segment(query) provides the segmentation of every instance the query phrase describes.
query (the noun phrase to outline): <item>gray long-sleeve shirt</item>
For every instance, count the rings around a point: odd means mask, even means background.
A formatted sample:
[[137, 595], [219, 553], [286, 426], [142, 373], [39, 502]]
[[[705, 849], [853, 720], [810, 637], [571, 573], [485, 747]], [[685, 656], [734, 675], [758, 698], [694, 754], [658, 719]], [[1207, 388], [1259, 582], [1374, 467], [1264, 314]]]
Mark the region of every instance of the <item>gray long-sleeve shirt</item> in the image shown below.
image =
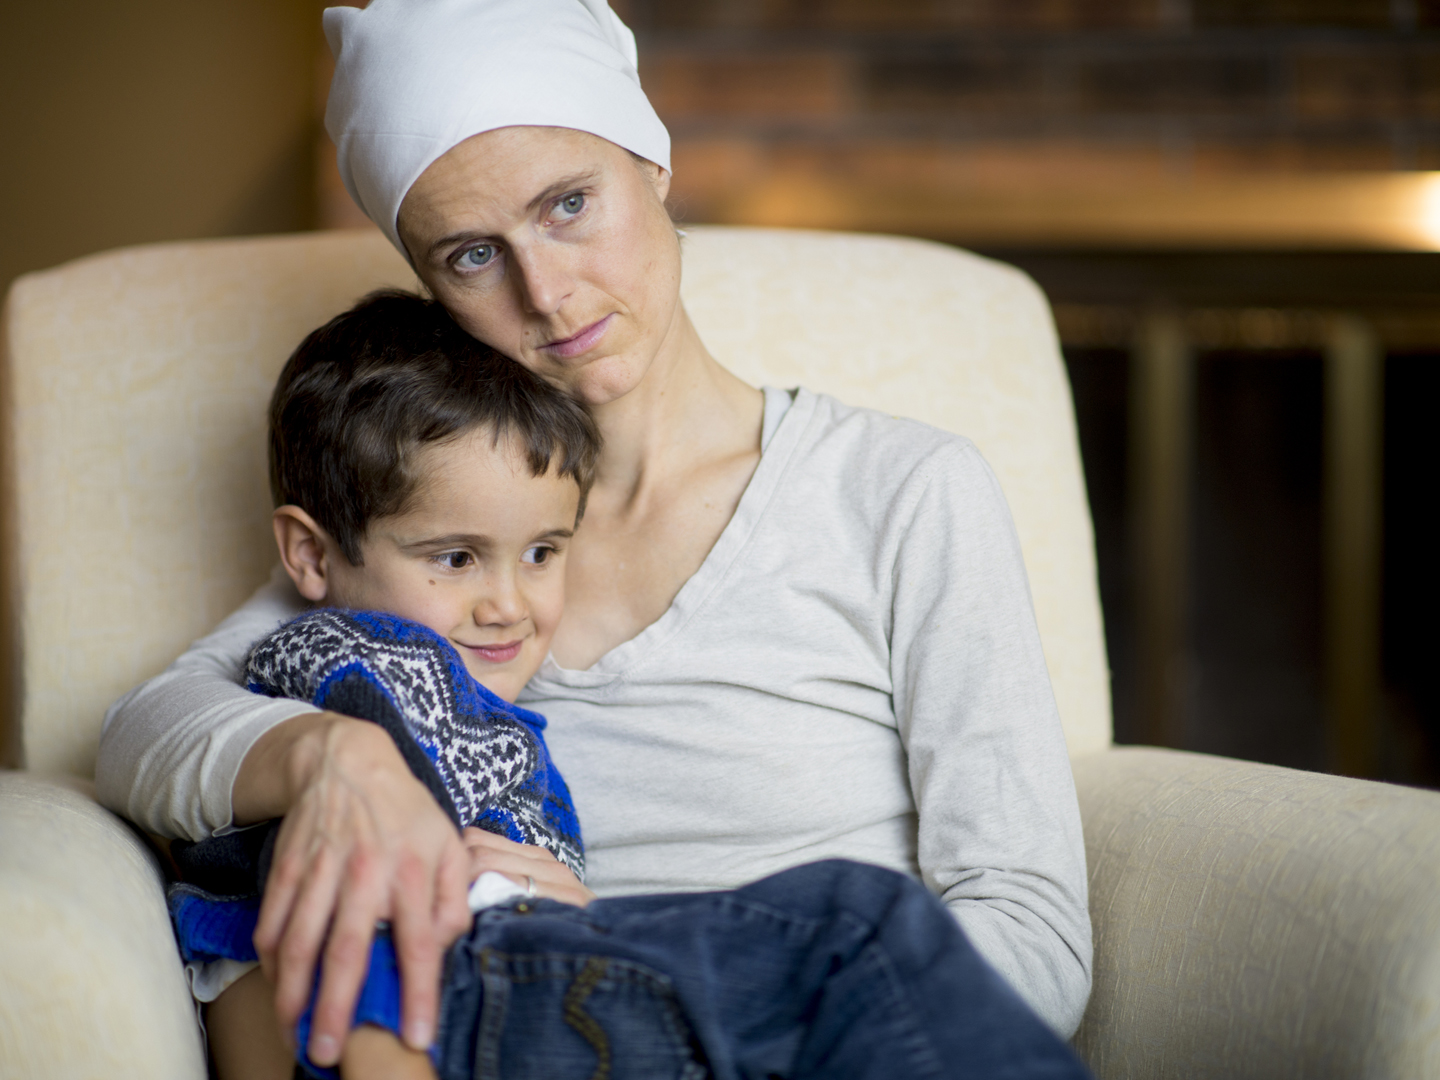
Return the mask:
[[[948, 904], [975, 945], [1053, 1027], [1067, 1035], [1078, 1026], [1090, 986], [1091, 944], [1082, 835], [1072, 778], [1032, 609], [1019, 545], [998, 483], [974, 446], [963, 438], [805, 392], [767, 391], [763, 455], [732, 519], [703, 564], [659, 620], [582, 672], [547, 661], [520, 699], [549, 718], [549, 747], [573, 794], [587, 844], [587, 883], [601, 895], [733, 887], [783, 868], [825, 857], [855, 858], [917, 875]], [[235, 682], [249, 644], [301, 608], [300, 598], [279, 577], [170, 668], [116, 703], [107, 719], [96, 773], [102, 801], [156, 832], [199, 838], [231, 824], [230, 790], [243, 757], [263, 731], [308, 707], [250, 696]]]

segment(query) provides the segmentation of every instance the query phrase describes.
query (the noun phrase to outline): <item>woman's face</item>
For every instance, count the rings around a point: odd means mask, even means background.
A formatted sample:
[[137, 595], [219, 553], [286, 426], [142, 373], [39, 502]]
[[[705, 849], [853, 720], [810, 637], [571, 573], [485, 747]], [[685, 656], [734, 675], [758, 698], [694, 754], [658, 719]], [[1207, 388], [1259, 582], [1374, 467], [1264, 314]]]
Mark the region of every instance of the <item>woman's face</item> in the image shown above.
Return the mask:
[[479, 134], [457, 145], [430, 166], [409, 190], [398, 215], [398, 229], [422, 281], [465, 330], [590, 406], [603, 405], [633, 390], [678, 331], [680, 263], [678, 240], [664, 207], [669, 173], [594, 135], [562, 128], [512, 127]]

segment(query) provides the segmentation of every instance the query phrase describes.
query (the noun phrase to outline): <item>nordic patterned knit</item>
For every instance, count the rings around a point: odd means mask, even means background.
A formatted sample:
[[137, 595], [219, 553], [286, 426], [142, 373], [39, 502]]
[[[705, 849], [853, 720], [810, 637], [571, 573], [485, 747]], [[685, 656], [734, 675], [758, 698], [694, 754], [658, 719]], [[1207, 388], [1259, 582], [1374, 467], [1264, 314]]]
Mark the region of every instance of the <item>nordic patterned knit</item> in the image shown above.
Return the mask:
[[247, 662], [247, 688], [265, 696], [308, 701], [320, 708], [377, 722], [391, 734], [412, 772], [423, 781], [459, 826], [474, 825], [518, 842], [543, 846], [583, 880], [584, 862], [579, 825], [568, 789], [551, 759], [543, 737], [545, 717], [501, 700], [474, 680], [451, 645], [428, 628], [390, 614], [321, 609], [296, 618], [255, 645]]
[[[545, 718], [497, 698], [473, 679], [450, 644], [427, 628], [390, 614], [323, 609], [299, 616], [254, 645], [247, 666], [247, 685], [252, 692], [300, 700], [379, 724], [388, 731], [410, 768], [460, 826], [474, 825], [516, 841], [544, 846], [583, 880], [584, 857], [579, 825], [567, 787], [551, 759], [543, 737]], [[185, 880], [170, 887], [168, 904], [185, 961], [255, 960], [252, 938], [276, 832], [273, 822], [269, 827], [216, 836], [197, 844], [176, 843], [172, 848]]]

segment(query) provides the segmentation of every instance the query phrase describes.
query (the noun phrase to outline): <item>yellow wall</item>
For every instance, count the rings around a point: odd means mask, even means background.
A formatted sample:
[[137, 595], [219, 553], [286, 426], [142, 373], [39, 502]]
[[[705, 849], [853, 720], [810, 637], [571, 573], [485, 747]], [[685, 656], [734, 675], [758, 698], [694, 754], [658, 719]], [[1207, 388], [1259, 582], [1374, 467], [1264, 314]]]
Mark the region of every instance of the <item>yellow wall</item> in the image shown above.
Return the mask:
[[318, 0], [12, 0], [0, 7], [0, 290], [17, 274], [115, 246], [167, 239], [292, 230], [312, 225], [315, 118], [314, 65], [320, 42]]
[[[3, 0], [0, 4], [0, 295], [16, 275], [116, 246], [183, 238], [286, 231], [311, 227], [315, 218], [316, 57], [325, 54], [319, 25], [320, 0]], [[7, 550], [0, 559], [0, 703], [13, 700], [8, 678], [13, 670]], [[0, 766], [15, 761], [5, 708], [0, 714]]]

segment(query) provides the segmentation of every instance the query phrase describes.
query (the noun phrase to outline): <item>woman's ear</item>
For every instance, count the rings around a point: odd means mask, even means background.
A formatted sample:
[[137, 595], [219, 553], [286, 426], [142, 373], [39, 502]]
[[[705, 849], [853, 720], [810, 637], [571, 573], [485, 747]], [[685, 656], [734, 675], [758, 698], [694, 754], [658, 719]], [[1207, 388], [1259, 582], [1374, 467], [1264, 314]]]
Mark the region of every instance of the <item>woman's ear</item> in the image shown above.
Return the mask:
[[657, 164], [633, 154], [632, 157], [654, 191], [661, 205], [664, 205], [669, 193], [671, 181], [671, 173]]
[[338, 557], [332, 540], [307, 512], [295, 505], [284, 505], [274, 510], [272, 524], [282, 563], [303, 598], [313, 603], [324, 602], [330, 590], [329, 569], [333, 558]]

